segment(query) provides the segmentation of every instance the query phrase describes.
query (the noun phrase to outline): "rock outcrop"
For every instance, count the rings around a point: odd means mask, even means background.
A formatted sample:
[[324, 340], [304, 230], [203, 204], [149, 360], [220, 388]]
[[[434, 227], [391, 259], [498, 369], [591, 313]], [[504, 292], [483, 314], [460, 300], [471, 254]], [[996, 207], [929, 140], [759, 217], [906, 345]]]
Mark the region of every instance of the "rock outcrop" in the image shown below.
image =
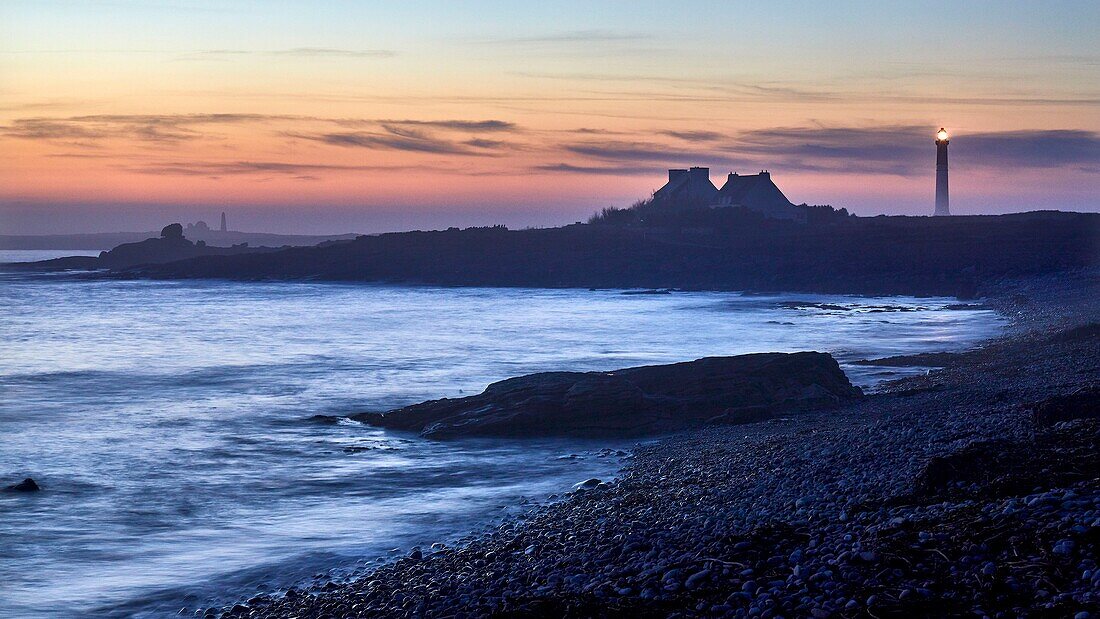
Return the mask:
[[183, 235], [184, 227], [179, 223], [174, 223], [166, 226], [161, 230], [161, 238], [168, 239], [184, 239], [184, 233]]
[[1041, 428], [1050, 426], [1060, 422], [1076, 419], [1095, 419], [1100, 418], [1100, 385], [1094, 384], [1087, 384], [1079, 387], [1071, 393], [1065, 395], [1052, 397], [1032, 405], [1033, 418], [1037, 426]]
[[863, 395], [853, 386], [830, 355], [816, 352], [795, 353], [765, 353], [726, 357], [713, 357], [675, 364], [636, 367], [608, 372], [545, 372], [509, 379], [489, 385], [483, 393], [465, 398], [432, 400], [383, 413], [360, 413], [351, 418], [376, 426], [419, 433], [426, 437], [440, 439], [470, 436], [496, 436], [519, 437], [558, 436], [602, 437], [659, 434], [707, 424], [761, 421], [781, 411], [833, 405]]
[[108, 251], [101, 251], [98, 257], [82, 256], [74, 256], [41, 261], [9, 265], [17, 268], [51, 270], [76, 270], [109, 269], [119, 270], [205, 257], [275, 252], [277, 248], [251, 248], [244, 243], [228, 247], [220, 247], [208, 246], [203, 240], [196, 243], [184, 237], [183, 226], [177, 222], [163, 227], [159, 238], [149, 238], [142, 241], [121, 244]]
[[647, 289], [689, 289], [806, 292], [887, 295], [952, 295], [967, 299], [1008, 279], [1094, 268], [1100, 264], [1096, 241], [1100, 236], [1100, 213], [1022, 213], [995, 216], [911, 217], [845, 217], [809, 225], [766, 218], [740, 208], [660, 209], [641, 220], [620, 225], [572, 225], [559, 228], [512, 230], [496, 227], [363, 235], [348, 243], [289, 249], [262, 256], [221, 256], [136, 269], [132, 276], [158, 278], [292, 279], [466, 286]]

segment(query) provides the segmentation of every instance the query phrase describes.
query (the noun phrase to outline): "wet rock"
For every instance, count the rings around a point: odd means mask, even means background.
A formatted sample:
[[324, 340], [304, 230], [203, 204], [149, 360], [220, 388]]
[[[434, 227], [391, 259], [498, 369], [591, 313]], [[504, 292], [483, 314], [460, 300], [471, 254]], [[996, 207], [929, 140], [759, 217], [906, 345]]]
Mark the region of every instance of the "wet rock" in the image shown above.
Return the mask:
[[35, 492], [40, 491], [40, 488], [36, 482], [31, 478], [27, 478], [20, 482], [6, 487], [5, 490], [11, 492]]
[[590, 478], [590, 479], [574, 484], [573, 488], [577, 490], [590, 490], [594, 489], [598, 487], [603, 483], [600, 479], [596, 478]]
[[703, 570], [690, 575], [684, 582], [685, 587], [689, 589], [695, 589], [704, 584], [711, 575], [710, 570]]
[[834, 405], [861, 397], [862, 392], [851, 384], [830, 354], [806, 352], [802, 353], [767, 353], [725, 357], [714, 357], [676, 364], [637, 367], [609, 372], [551, 372], [528, 375], [491, 384], [482, 394], [465, 398], [433, 400], [384, 413], [362, 413], [352, 417], [369, 424], [401, 430], [412, 430], [432, 439], [468, 436], [633, 436], [666, 432], [710, 424], [743, 423], [765, 419], [778, 412]]
[[922, 353], [911, 355], [901, 355], [869, 360], [865, 359], [852, 362], [852, 365], [891, 367], [944, 367], [949, 365], [959, 357], [956, 353], [937, 352], [939, 353]]
[[316, 414], [307, 418], [307, 422], [323, 425], [338, 425], [344, 417], [333, 415]]

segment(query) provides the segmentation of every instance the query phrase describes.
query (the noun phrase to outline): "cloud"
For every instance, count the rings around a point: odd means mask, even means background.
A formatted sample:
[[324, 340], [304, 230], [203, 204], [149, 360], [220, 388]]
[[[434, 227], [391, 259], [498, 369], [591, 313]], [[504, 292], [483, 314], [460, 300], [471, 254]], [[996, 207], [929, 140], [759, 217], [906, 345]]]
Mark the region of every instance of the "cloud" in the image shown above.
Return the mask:
[[311, 134], [291, 134], [296, 138], [310, 140], [337, 146], [354, 147], [378, 150], [391, 150], [420, 153], [462, 155], [482, 155], [486, 153], [479, 152], [461, 144], [445, 139], [431, 137], [417, 132], [399, 131], [389, 131], [388, 133], [368, 132], [352, 132]]
[[491, 151], [509, 146], [505, 141], [476, 138], [463, 139], [438, 135], [424, 129], [439, 129], [454, 132], [468, 133], [510, 131], [516, 127], [510, 122], [495, 120], [477, 121], [455, 120], [424, 121], [416, 120], [398, 121], [371, 121], [378, 124], [381, 131], [330, 132], [318, 134], [289, 134], [293, 137], [315, 141], [338, 146], [435, 154], [474, 156], [485, 156], [494, 155]]
[[[37, 117], [16, 119], [6, 126], [0, 126], [0, 137], [58, 142], [83, 146], [95, 145], [99, 140], [126, 139], [162, 145], [172, 145], [205, 137], [202, 127], [208, 125], [231, 125], [261, 123], [305, 125], [321, 123], [349, 127], [372, 127], [375, 131], [339, 132], [314, 134], [284, 132], [284, 135], [326, 142], [334, 145], [369, 147], [435, 153], [462, 154], [488, 154], [482, 151], [504, 146], [502, 141], [471, 140], [481, 133], [504, 133], [518, 130], [514, 123], [502, 120], [423, 120], [337, 119], [306, 116], [241, 113], [200, 113], [194, 114], [140, 115], [106, 114], [53, 118]], [[428, 130], [468, 134], [467, 141], [435, 137]]]
[[[1007, 96], [996, 94], [966, 97], [929, 96], [921, 89], [899, 85], [884, 89], [879, 87], [869, 88], [863, 83], [867, 77], [832, 80], [828, 83], [782, 80], [757, 81], [740, 78], [706, 77], [687, 77], [657, 73], [616, 73], [515, 71], [514, 75], [536, 79], [560, 80], [574, 82], [586, 81], [601, 84], [622, 83], [631, 90], [596, 90], [606, 100], [662, 100], [688, 102], [759, 102], [784, 101], [800, 103], [837, 103], [850, 104], [854, 102], [894, 103], [983, 106], [998, 107], [1008, 105], [1085, 107], [1100, 107], [1100, 99], [1092, 91], [1066, 92], [1062, 96], [1042, 95]], [[933, 71], [919, 72], [908, 70], [899, 75], [891, 73], [891, 77], [943, 76], [946, 69], [938, 67]], [[884, 75], [875, 79], [887, 79]]]
[[622, 131], [616, 131], [598, 128], [582, 127], [571, 130], [566, 130], [569, 132], [584, 135], [627, 135], [627, 133]]
[[[730, 151], [749, 156], [764, 166], [789, 169], [875, 174], [911, 175], [924, 173], [930, 164], [932, 135], [935, 129], [930, 126], [901, 125], [870, 127], [811, 127], [766, 129], [743, 134], [726, 148]], [[1032, 169], [1067, 167], [1087, 171], [1088, 167], [1100, 164], [1100, 133], [1076, 130], [1043, 130], [960, 134], [953, 137], [951, 151], [953, 160], [971, 168]]]
[[117, 156], [100, 152], [72, 152], [70, 153], [53, 153], [45, 155], [46, 157], [55, 158], [67, 158], [90, 159], [113, 159]]
[[545, 172], [598, 175], [628, 176], [633, 175], [652, 175], [660, 170], [652, 166], [587, 166], [564, 163], [537, 165], [529, 169], [538, 172]]
[[315, 179], [308, 173], [336, 171], [387, 171], [408, 169], [408, 166], [370, 166], [302, 163], [261, 161], [235, 161], [231, 162], [163, 162], [137, 166], [126, 166], [124, 170], [147, 174], [190, 176], [216, 176], [233, 175], [276, 174], [292, 176], [306, 180]]
[[476, 138], [462, 142], [462, 144], [476, 148], [491, 149], [502, 148], [508, 146], [506, 142], [499, 140], [493, 140]]
[[483, 120], [479, 121], [459, 120], [381, 120], [376, 122], [385, 125], [395, 126], [399, 125], [428, 127], [435, 128], [471, 132], [489, 132], [514, 131], [516, 127], [515, 123], [499, 120]]
[[109, 138], [126, 138], [152, 142], [177, 142], [198, 138], [203, 135], [193, 128], [198, 125], [215, 124], [233, 124], [291, 118], [256, 114], [214, 113], [210, 114], [156, 115], [89, 115], [58, 118], [37, 117], [16, 119], [9, 125], [0, 127], [0, 136], [22, 139], [61, 141], [97, 140]]
[[724, 149], [756, 162], [760, 166], [792, 170], [844, 172], [875, 174], [910, 175], [926, 167], [933, 129], [923, 126], [830, 127], [813, 127], [775, 128], [743, 133]]
[[34, 140], [74, 140], [99, 139], [109, 135], [103, 130], [86, 126], [82, 124], [64, 120], [58, 121], [46, 119], [17, 119], [11, 124], [0, 129], [0, 133], [6, 137]]
[[514, 73], [519, 76], [541, 79], [596, 82], [601, 84], [622, 83], [631, 86], [646, 84], [647, 90], [637, 89], [626, 91], [599, 91], [604, 95], [630, 100], [712, 101], [766, 101], [775, 100], [813, 102], [840, 100], [853, 97], [853, 93], [830, 92], [819, 89], [812, 89], [781, 82], [751, 82], [744, 80], [724, 78], [693, 78], [660, 74], [596, 73], [542, 73], [525, 71]]
[[602, 160], [622, 163], [637, 162], [703, 162], [721, 163], [731, 161], [729, 155], [718, 150], [706, 151], [708, 150], [689, 151], [675, 148], [665, 144], [646, 142], [605, 141], [601, 142], [586, 142], [563, 145], [564, 150], [570, 153]]
[[[563, 144], [561, 150], [589, 161], [545, 165], [539, 170], [596, 174], [633, 173], [645, 168], [690, 165], [729, 166], [731, 170], [767, 168], [777, 170], [819, 173], [912, 176], [926, 173], [934, 157], [933, 138], [934, 126], [914, 125], [781, 127], [742, 132], [728, 137], [709, 131], [664, 131], [657, 134], [674, 138], [677, 142], [637, 141], [586, 141]], [[956, 166], [1007, 170], [1066, 168], [1089, 174], [1100, 167], [1100, 134], [1081, 130], [1018, 131], [959, 134], [952, 138], [952, 161]], [[685, 142], [692, 144], [693, 148], [678, 147]]]
[[1100, 133], [1077, 130], [1043, 130], [1039, 131], [1016, 131], [996, 133], [980, 133], [962, 136], [954, 141], [952, 151], [988, 166], [1003, 166], [1041, 168], [1076, 167], [1084, 171], [1095, 172], [1095, 166], [1100, 165]]
[[681, 140], [691, 142], [711, 142], [719, 140], [725, 137], [723, 134], [711, 131], [662, 131], [660, 134], [675, 138]]

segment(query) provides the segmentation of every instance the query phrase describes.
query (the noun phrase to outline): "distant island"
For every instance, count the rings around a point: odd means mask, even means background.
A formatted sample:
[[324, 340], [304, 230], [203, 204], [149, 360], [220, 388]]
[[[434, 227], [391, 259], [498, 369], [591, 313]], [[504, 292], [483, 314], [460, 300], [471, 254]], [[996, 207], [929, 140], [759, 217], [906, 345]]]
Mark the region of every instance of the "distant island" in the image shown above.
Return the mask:
[[[186, 238], [194, 242], [202, 242], [210, 246], [223, 247], [245, 244], [252, 246], [280, 247], [285, 246], [310, 246], [327, 241], [354, 239], [356, 234], [317, 235], [283, 234], [241, 231], [228, 229], [225, 213], [222, 213], [222, 223], [219, 229], [212, 228], [202, 220], [187, 224], [183, 228]], [[0, 250], [108, 250], [126, 243], [133, 243], [159, 236], [155, 231], [139, 232], [114, 232], [30, 235], [0, 235]]]

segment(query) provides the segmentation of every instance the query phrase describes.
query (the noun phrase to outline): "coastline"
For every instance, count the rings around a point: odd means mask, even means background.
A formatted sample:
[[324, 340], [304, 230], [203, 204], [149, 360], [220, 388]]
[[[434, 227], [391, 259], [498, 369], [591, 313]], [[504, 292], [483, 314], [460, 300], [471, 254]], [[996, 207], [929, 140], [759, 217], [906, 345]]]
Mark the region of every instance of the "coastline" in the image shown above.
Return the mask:
[[[986, 301], [1012, 321], [1005, 335], [955, 358], [947, 367], [924, 376], [899, 379], [860, 403], [839, 409], [735, 427], [717, 427], [676, 435], [639, 448], [614, 483], [540, 508], [487, 534], [473, 534], [454, 547], [431, 552], [417, 550], [353, 580], [251, 599], [229, 607], [194, 611], [197, 616], [263, 617], [316, 616], [554, 615], [558, 616], [679, 615], [918, 616], [961, 612], [1076, 612], [1096, 609], [1095, 565], [1095, 538], [1100, 491], [1094, 478], [1069, 483], [1055, 475], [1027, 491], [1005, 491], [999, 481], [966, 481], [929, 491], [929, 462], [962, 454], [967, 446], [993, 440], [1003, 447], [1028, 446], [1037, 434], [1027, 405], [1100, 380], [1098, 329], [1082, 328], [1100, 316], [1096, 274], [1088, 273], [1001, 282]], [[1010, 552], [1033, 552], [1033, 563], [1008, 561], [981, 538], [1006, 534], [1020, 542]], [[1096, 422], [1070, 422], [1069, 436], [1093, 436]], [[1085, 458], [1095, 458], [1095, 441], [1083, 446]]]

